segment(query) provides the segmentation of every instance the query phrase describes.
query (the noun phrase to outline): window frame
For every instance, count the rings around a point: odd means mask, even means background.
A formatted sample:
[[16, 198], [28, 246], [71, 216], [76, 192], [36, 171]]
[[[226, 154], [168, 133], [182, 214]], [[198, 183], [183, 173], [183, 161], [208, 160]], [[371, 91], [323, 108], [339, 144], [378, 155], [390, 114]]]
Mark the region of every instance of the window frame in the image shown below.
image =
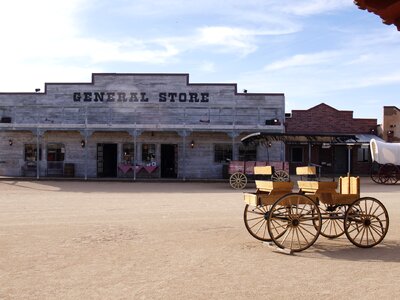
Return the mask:
[[[360, 163], [366, 162], [370, 162], [371, 160], [371, 156], [369, 147], [367, 148], [360, 147], [358, 148], [357, 149], [357, 162], [362, 162]], [[361, 160], [360, 157], [360, 153], [362, 152], [361, 156], [362, 158]]]
[[[31, 143], [26, 143], [28, 144], [24, 144], [24, 161], [27, 162], [36, 162], [37, 160], [37, 144]], [[28, 156], [34, 158], [32, 159], [27, 159], [27, 146], [31, 146], [32, 148], [32, 150], [31, 151], [35, 154], [32, 156]], [[42, 159], [42, 148], [40, 144], [39, 146], [39, 161], [43, 160]]]
[[[51, 162], [64, 162], [65, 160], [65, 153], [66, 153], [65, 149], [65, 145], [63, 143], [59, 143], [53, 142], [52, 143], [48, 143], [46, 149], [46, 161]], [[49, 153], [52, 153], [48, 150], [53, 150], [49, 148], [52, 146], [59, 146], [59, 148], [55, 148], [54, 157], [54, 159], [50, 159], [49, 161]]]
[[[217, 143], [219, 144], [214, 144], [214, 162], [216, 163], [220, 163], [225, 162], [229, 160], [232, 160], [233, 154], [233, 149], [232, 144], [224, 143]], [[216, 149], [219, 148], [220, 146], [220, 149]]]
[[[133, 143], [124, 143], [122, 144], [121, 161], [124, 163], [129, 164], [133, 164], [135, 159], [135, 144]], [[130, 146], [128, 147], [126, 149], [126, 146]]]
[[[141, 146], [141, 158], [142, 162], [147, 163], [155, 162], [156, 160], [156, 144], [152, 143], [143, 143]], [[146, 149], [143, 147], [147, 146], [148, 148]], [[152, 150], [154, 151], [149, 151]], [[153, 149], [150, 149], [151, 148]]]
[[238, 155], [239, 161], [257, 161], [257, 146], [255, 145], [251, 145], [245, 146], [242, 144], [240, 144], [238, 148]]
[[[290, 148], [290, 158], [292, 163], [303, 163], [304, 161], [304, 147], [295, 146]], [[295, 155], [294, 154], [294, 150], [301, 150], [301, 160], [294, 160]]]

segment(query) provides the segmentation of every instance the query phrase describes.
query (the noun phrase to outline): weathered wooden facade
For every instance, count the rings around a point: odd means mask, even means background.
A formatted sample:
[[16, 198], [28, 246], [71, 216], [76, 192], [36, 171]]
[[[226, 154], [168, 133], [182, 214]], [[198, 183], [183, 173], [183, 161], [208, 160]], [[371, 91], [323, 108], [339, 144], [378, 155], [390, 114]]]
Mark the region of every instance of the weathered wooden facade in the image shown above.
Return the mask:
[[[0, 176], [31, 176], [36, 177], [65, 176], [83, 178], [112, 177], [148, 178], [214, 179], [223, 177], [224, 166], [229, 159], [241, 159], [245, 150], [239, 140], [244, 136], [255, 131], [268, 132], [284, 132], [284, 94], [260, 93], [237, 93], [237, 84], [189, 83], [189, 74], [125, 74], [106, 73], [92, 75], [91, 83], [46, 83], [44, 93], [0, 93]], [[269, 150], [261, 147], [251, 150], [256, 160], [284, 160], [284, 146], [277, 142]]]

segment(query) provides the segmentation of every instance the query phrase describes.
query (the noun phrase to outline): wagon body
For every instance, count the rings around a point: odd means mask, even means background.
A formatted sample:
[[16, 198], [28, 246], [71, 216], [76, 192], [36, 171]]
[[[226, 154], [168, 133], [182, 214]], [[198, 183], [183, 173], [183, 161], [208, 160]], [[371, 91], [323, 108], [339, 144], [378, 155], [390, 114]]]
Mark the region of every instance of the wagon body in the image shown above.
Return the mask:
[[230, 184], [233, 188], [238, 189], [243, 189], [247, 184], [248, 178], [256, 179], [257, 178], [271, 179], [274, 181], [289, 181], [289, 163], [284, 161], [230, 161], [228, 168], [228, 173], [230, 176]]
[[397, 183], [400, 179], [400, 143], [389, 143], [378, 141], [371, 138], [370, 145], [371, 156], [373, 164], [371, 168], [371, 177], [374, 182], [382, 184], [393, 184]]
[[400, 143], [387, 143], [375, 140], [376, 139], [371, 139], [370, 143], [371, 155], [372, 161], [374, 161], [380, 164], [388, 164], [390, 163], [396, 165], [400, 165]]
[[[290, 253], [304, 250], [313, 245], [319, 235], [333, 239], [345, 234], [351, 243], [359, 247], [370, 248], [380, 243], [384, 238], [388, 230], [389, 222], [389, 217], [385, 207], [379, 200], [371, 197], [360, 197], [360, 178], [348, 176], [340, 177], [338, 182], [308, 181], [297, 181], [298, 190], [293, 190], [293, 182], [256, 181], [256, 193], [244, 193], [245, 208], [244, 213], [244, 221], [246, 228], [253, 237], [266, 242], [273, 241], [280, 248], [288, 249]], [[314, 175], [316, 169], [307, 167], [297, 169], [304, 175]]]

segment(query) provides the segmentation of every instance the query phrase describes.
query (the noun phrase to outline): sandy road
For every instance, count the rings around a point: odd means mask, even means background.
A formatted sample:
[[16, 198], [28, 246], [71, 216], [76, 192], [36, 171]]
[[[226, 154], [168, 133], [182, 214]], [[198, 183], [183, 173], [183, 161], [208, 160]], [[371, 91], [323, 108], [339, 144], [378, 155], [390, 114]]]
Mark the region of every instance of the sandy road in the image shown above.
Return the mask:
[[276, 253], [250, 236], [244, 228], [242, 216], [244, 206], [242, 192], [231, 189], [227, 183], [148, 183], [48, 181], [0, 181], [0, 299], [277, 299], [301, 298], [314, 299], [400, 299], [400, 186], [379, 186], [363, 178], [362, 183], [362, 195], [376, 197], [384, 203], [390, 214], [390, 229], [383, 243], [371, 249], [357, 249], [345, 237], [329, 240], [321, 236], [314, 246], [303, 252], [290, 256]]

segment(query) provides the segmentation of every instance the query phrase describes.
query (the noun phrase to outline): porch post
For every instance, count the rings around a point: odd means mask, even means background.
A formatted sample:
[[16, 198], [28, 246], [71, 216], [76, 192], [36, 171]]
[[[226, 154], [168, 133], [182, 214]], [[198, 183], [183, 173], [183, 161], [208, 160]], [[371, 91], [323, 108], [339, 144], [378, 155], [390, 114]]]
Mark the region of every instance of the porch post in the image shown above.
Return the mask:
[[38, 128], [37, 127], [36, 134], [36, 153], [36, 176], [38, 180], [40, 177], [40, 140], [42, 133], [42, 131]]
[[351, 152], [352, 146], [347, 146], [348, 152], [348, 175], [351, 174]]
[[[133, 137], [134, 143], [134, 149], [133, 174], [133, 181], [136, 181], [137, 177], [136, 176], [136, 168], [138, 161], [137, 156], [138, 158], [137, 136], [138, 138], [142, 133], [143, 132], [142, 130], [134, 129], [134, 130], [127, 132]], [[135, 124], [136, 126], [136, 123]]]
[[183, 154], [183, 158], [182, 175], [182, 180], [185, 181], [186, 179], [186, 161], [187, 163], [186, 154], [186, 146], [187, 148], [186, 141], [186, 136], [190, 135], [190, 133], [185, 130], [177, 132], [180, 137], [181, 135], [182, 139], [183, 146], [182, 148]]

